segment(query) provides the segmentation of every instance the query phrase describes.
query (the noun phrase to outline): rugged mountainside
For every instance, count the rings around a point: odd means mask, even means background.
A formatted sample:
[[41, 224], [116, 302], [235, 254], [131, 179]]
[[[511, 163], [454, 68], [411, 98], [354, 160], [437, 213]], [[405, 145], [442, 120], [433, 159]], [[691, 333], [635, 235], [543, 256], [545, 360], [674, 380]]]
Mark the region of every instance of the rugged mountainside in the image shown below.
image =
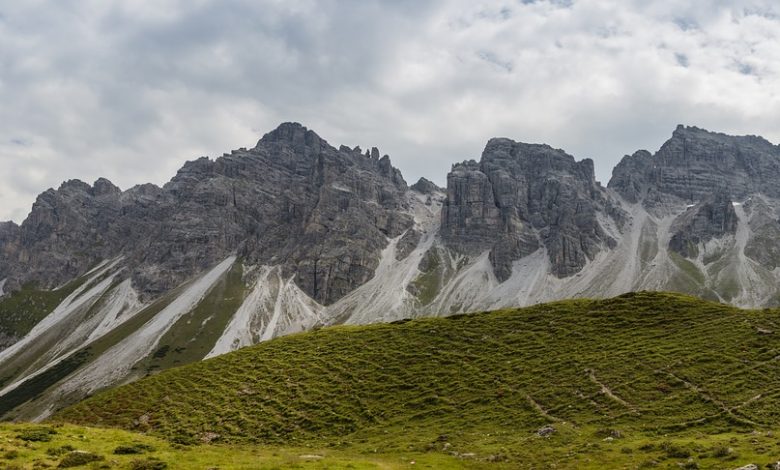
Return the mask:
[[780, 198], [780, 187], [777, 183], [780, 176], [780, 147], [756, 136], [735, 137], [691, 127], [678, 126], [669, 140], [653, 155], [643, 150], [624, 158], [615, 168], [609, 186], [631, 203], [641, 201], [648, 207], [661, 206], [673, 206], [681, 202], [693, 203], [703, 200], [714, 191], [725, 190], [735, 199], [743, 200], [755, 194], [761, 194], [773, 198]]
[[286, 123], [263, 137], [254, 148], [237, 150], [214, 160], [203, 158], [186, 164], [166, 186], [142, 185], [123, 191], [103, 178], [91, 185], [72, 180], [42, 194], [21, 226], [0, 223], [0, 344], [8, 347], [0, 353], [0, 414], [38, 418], [101, 388], [279, 336], [327, 325], [371, 323], [531, 304], [563, 298], [612, 296], [635, 290], [674, 290], [746, 307], [780, 305], [780, 189], [780, 148], [758, 137], [733, 137], [680, 126], [655, 155], [643, 150], [623, 159], [606, 188], [595, 181], [592, 160], [577, 161], [560, 149], [491, 138], [479, 160], [454, 164], [443, 189], [424, 178], [409, 187], [386, 155], [343, 146], [337, 149], [300, 124]]
[[42, 287], [51, 288], [77, 277], [102, 260], [122, 256], [132, 271], [133, 286], [147, 297], [161, 294], [235, 253], [250, 264], [272, 264], [282, 267], [285, 277], [295, 276], [299, 287], [318, 302], [331, 303], [370, 279], [378, 263], [378, 253], [387, 243], [386, 238], [398, 236], [412, 226], [412, 218], [405, 212], [407, 184], [387, 156], [380, 158], [377, 148], [363, 155], [359, 149], [334, 149], [312, 131], [297, 124], [284, 124], [261, 139], [255, 148], [238, 150], [213, 161], [206, 157], [187, 163], [163, 189], [148, 184], [123, 192], [103, 178], [91, 186], [79, 181], [68, 181], [58, 189], [42, 193], [17, 233], [17, 247], [9, 252], [7, 274], [9, 287], [17, 287], [27, 281], [38, 281]]
[[511, 275], [513, 262], [531, 254], [543, 247], [547, 250], [553, 274], [562, 277], [577, 273], [600, 251], [614, 247], [617, 241], [609, 236], [599, 222], [600, 218], [607, 218], [613, 215], [622, 223], [622, 214], [614, 209], [614, 205], [604, 190], [595, 180], [592, 160], [575, 161], [574, 157], [545, 145], [533, 145], [517, 143], [507, 139], [490, 139], [479, 162], [469, 161], [454, 165], [447, 179], [447, 198], [443, 206], [441, 235], [445, 243], [461, 252], [478, 255], [485, 250], [490, 250], [490, 259], [498, 279], [505, 282]]

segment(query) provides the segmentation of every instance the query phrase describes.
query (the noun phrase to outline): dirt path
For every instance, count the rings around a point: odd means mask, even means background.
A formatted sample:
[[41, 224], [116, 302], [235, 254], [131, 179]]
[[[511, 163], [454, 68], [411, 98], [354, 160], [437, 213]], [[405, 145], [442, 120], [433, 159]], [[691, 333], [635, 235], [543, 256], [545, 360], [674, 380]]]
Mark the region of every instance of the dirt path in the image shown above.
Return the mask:
[[608, 397], [614, 401], [620, 404], [629, 409], [632, 413], [639, 414], [635, 406], [629, 403], [618, 396], [605, 384], [598, 380], [593, 369], [586, 369], [589, 379], [595, 384], [600, 387], [600, 392]]

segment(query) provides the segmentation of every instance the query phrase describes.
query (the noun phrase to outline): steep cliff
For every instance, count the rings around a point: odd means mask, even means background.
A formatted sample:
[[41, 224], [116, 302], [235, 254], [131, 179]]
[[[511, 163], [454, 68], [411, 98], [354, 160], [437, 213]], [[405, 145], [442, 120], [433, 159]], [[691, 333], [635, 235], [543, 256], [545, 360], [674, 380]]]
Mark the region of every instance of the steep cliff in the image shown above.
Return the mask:
[[623, 216], [605, 191], [595, 180], [592, 160], [575, 161], [573, 157], [549, 146], [518, 143], [507, 139], [490, 139], [479, 162], [469, 161], [454, 165], [448, 176], [447, 198], [442, 210], [442, 238], [446, 244], [463, 253], [477, 254], [488, 249], [497, 279], [506, 280], [511, 275], [512, 263], [544, 247], [550, 260], [553, 274], [562, 278], [577, 273], [599, 252], [614, 247], [617, 242], [606, 233], [599, 220], [615, 217], [619, 223]]

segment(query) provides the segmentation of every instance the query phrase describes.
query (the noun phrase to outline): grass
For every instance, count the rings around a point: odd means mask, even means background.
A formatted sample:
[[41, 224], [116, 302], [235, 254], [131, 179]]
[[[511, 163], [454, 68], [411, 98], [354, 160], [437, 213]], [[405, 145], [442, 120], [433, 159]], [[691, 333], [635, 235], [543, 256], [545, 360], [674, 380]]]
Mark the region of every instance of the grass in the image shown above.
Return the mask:
[[41, 320], [53, 310], [69, 295], [83, 283], [85, 279], [79, 279], [59, 289], [50, 291], [40, 289], [33, 283], [26, 284], [20, 289], [0, 299], [0, 332], [13, 338], [21, 338], [26, 334]]
[[[194, 310], [185, 315], [161, 338], [158, 348], [149, 356], [133, 365], [131, 379], [136, 379], [172, 367], [201, 360], [208, 353], [243, 300], [245, 285], [242, 279], [242, 263], [237, 263], [210, 291]], [[21, 420], [40, 415], [46, 404], [38, 400], [62, 379], [90, 362], [140, 328], [173, 301], [183, 288], [179, 288], [147, 307], [124, 323], [97, 340], [78, 349], [72, 356], [41, 374], [26, 381], [0, 400], [0, 416], [7, 420]], [[55, 329], [18, 354], [10, 361], [0, 366], [0, 383], [9, 383], [36, 361], [41, 361], [42, 355], [59, 337]], [[83, 393], [77, 390], [58, 398], [63, 403], [72, 403], [83, 398]], [[89, 317], [92, 312], [100, 308], [105, 297], [109, 295], [110, 290], [90, 308], [84, 308], [83, 317]]]
[[415, 294], [421, 305], [425, 306], [430, 304], [434, 300], [441, 288], [443, 273], [443, 267], [441, 264], [440, 256], [438, 252], [434, 250], [426, 253], [424, 261], [426, 268], [419, 276], [414, 279], [410, 286], [411, 290]]
[[203, 359], [209, 352], [227, 326], [234, 313], [239, 309], [244, 298], [245, 285], [242, 279], [243, 268], [241, 263], [235, 263], [225, 277], [221, 279], [195, 309], [185, 315], [160, 339], [159, 346], [153, 354], [134, 366], [146, 373], [191, 363]]
[[[355, 459], [372, 456], [448, 459], [434, 462], [435, 468], [486, 466], [512, 468], [604, 468], [652, 466], [660, 468], [734, 468], [752, 462], [762, 465], [780, 459], [780, 438], [773, 437], [780, 413], [780, 316], [776, 310], [746, 311], [677, 294], [641, 292], [606, 300], [575, 300], [494, 312], [367, 326], [342, 326], [281, 338], [203, 362], [181, 367], [99, 394], [58, 414], [55, 420], [82, 425], [109, 426], [143, 432], [198, 452], [205, 449], [305, 448], [317, 453], [324, 449]], [[553, 434], [540, 438], [538, 430], [552, 425]], [[779, 331], [775, 334], [759, 334], [758, 329]]]
[[[152, 436], [115, 429], [85, 427], [74, 425], [36, 425], [2, 424], [0, 428], [0, 469], [68, 468], [66, 463], [86, 461], [85, 465], [75, 468], [110, 469], [227, 469], [266, 470], [287, 468], [300, 469], [458, 469], [578, 468], [587, 469], [620, 468], [736, 468], [746, 462], [769, 463], [780, 448], [777, 437], [770, 433], [733, 433], [683, 438], [644, 439], [630, 436], [609, 439], [600, 430], [579, 438], [557, 435], [547, 438], [535, 436], [522, 444], [536, 451], [538, 459], [514, 461], [507, 456], [498, 454], [488, 460], [473, 454], [442, 450], [447, 442], [437, 441], [426, 452], [402, 451], [390, 453], [344, 449], [282, 446], [209, 444], [183, 446]], [[47, 434], [50, 438], [44, 441], [29, 441], [22, 438], [29, 432]], [[562, 463], [562, 456], [569, 456], [569, 463]]]
[[[696, 265], [678, 253], [670, 251], [669, 255], [673, 262], [695, 283], [692, 287], [704, 285], [705, 279], [703, 274]], [[695, 288], [690, 290], [695, 290]]]
[[[365, 469], [466, 468], [467, 463], [452, 456], [428, 453], [409, 452], [397, 455], [360, 454], [330, 449], [313, 450], [309, 448], [211, 445], [181, 446], [150, 436], [114, 429], [106, 429], [69, 425], [36, 425], [2, 424], [0, 428], [0, 468], [7, 470], [51, 468], [159, 470], [157, 469], [181, 470], [217, 468], [221, 469], [269, 470], [283, 468], [312, 469]], [[29, 433], [46, 435], [50, 439], [43, 441], [30, 441], [22, 438]]]

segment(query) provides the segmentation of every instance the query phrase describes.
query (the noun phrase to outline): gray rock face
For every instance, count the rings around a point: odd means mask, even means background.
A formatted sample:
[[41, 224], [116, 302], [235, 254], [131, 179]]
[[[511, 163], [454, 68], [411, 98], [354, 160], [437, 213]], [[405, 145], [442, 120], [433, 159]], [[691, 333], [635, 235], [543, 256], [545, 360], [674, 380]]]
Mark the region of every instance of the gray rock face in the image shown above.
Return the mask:
[[669, 249], [687, 258], [697, 258], [699, 244], [728, 235], [736, 235], [738, 220], [732, 201], [727, 194], [720, 192], [708, 198], [704, 202], [690, 208], [676, 220], [672, 228], [673, 234], [669, 243]]
[[490, 139], [479, 162], [469, 161], [454, 165], [448, 176], [447, 198], [443, 206], [441, 235], [446, 244], [459, 251], [472, 254], [490, 250], [490, 257], [497, 279], [504, 280], [511, 276], [512, 262], [545, 247], [551, 263], [553, 275], [564, 277], [577, 273], [600, 251], [614, 246], [616, 241], [606, 233], [599, 222], [599, 215], [620, 217], [620, 213], [594, 178], [593, 162], [589, 160], [576, 162], [572, 156], [548, 146], [517, 143], [508, 139]]
[[[373, 278], [387, 240], [400, 237], [395, 246], [395, 260], [404, 260], [418, 245], [425, 235], [415, 223], [410, 198], [436, 208], [444, 191], [423, 177], [409, 189], [400, 173], [378, 149], [335, 148], [302, 125], [286, 123], [264, 136], [253, 149], [239, 149], [214, 160], [203, 158], [186, 163], [166, 186], [141, 185], [123, 192], [104, 178], [91, 185], [74, 180], [40, 194], [24, 224], [0, 223], [0, 280], [8, 278], [4, 289], [12, 291], [28, 281], [37, 281], [44, 287], [55, 287], [80, 276], [99, 262], [120, 256], [141, 296], [156, 298], [235, 253], [245, 264], [277, 266], [307, 294], [321, 304], [330, 305]], [[649, 246], [663, 238], [661, 250], [669, 249], [687, 257], [695, 257], [700, 243], [737, 232], [739, 212], [749, 226], [739, 251], [769, 270], [780, 267], [780, 227], [776, 199], [780, 197], [780, 148], [758, 137], [733, 137], [681, 126], [655, 155], [642, 150], [624, 159], [615, 169], [607, 191], [595, 181], [592, 160], [577, 161], [561, 150], [499, 138], [489, 140], [480, 160], [455, 164], [449, 174], [437, 237], [427, 237], [447, 251], [473, 256], [487, 252], [498, 281], [510, 279], [514, 262], [543, 248], [549, 261], [549, 272], [559, 278], [571, 277], [599, 255], [615, 248], [619, 239], [636, 237], [636, 245]], [[622, 209], [620, 197], [643, 211], [637, 225]], [[735, 211], [731, 201], [744, 202], [744, 213]], [[658, 250], [649, 248], [640, 257], [652, 257]], [[660, 223], [672, 216], [678, 218], [671, 226]], [[654, 264], [650, 258], [644, 260], [648, 269]], [[659, 226], [670, 233], [656, 233]], [[686, 205], [696, 205], [683, 213]]]
[[745, 246], [745, 254], [765, 268], [773, 270], [780, 267], [780, 215], [777, 208], [773, 208], [762, 199], [757, 197], [749, 199], [744, 205], [746, 210], [751, 214], [750, 227], [752, 235]]
[[780, 177], [780, 146], [776, 146], [760, 137], [752, 136], [735, 137], [706, 131], [695, 127], [678, 126], [669, 140], [653, 155], [646, 151], [640, 151], [625, 157], [615, 168], [608, 187], [619, 193], [629, 202], [643, 201], [646, 207], [657, 207], [684, 202], [695, 203], [704, 200], [715, 191], [725, 190], [733, 198], [740, 201], [752, 194], [760, 193], [775, 198], [780, 197], [780, 185], [776, 184]]
[[[90, 185], [75, 180], [40, 195], [24, 224], [0, 223], [0, 281], [7, 292], [31, 280], [52, 288], [80, 278], [87, 280], [23, 338], [0, 334], [0, 368], [7, 380], [20, 385], [9, 393], [37, 397], [15, 409], [6, 418], [41, 417], [71, 400], [152, 370], [159, 348], [188, 350], [187, 360], [216, 355], [265, 340], [325, 325], [366, 323], [527, 305], [569, 298], [609, 297], [637, 290], [673, 290], [750, 308], [780, 305], [780, 206], [778, 148], [757, 137], [731, 137], [681, 126], [655, 156], [643, 150], [621, 161], [607, 190], [595, 182], [592, 160], [577, 161], [561, 150], [502, 139], [490, 139], [480, 160], [453, 165], [445, 191], [423, 178], [409, 189], [399, 171], [377, 149], [335, 148], [303, 126], [287, 123], [264, 136], [253, 149], [240, 149], [215, 160], [203, 158], [187, 163], [166, 186], [141, 185], [123, 192], [105, 179]], [[108, 348], [38, 395], [35, 376], [66, 355], [85, 350], [97, 336]], [[152, 322], [122, 321], [140, 313], [155, 315]], [[94, 264], [123, 257], [82, 277]]]
[[11, 222], [0, 223], [0, 281], [6, 278], [10, 269], [10, 260], [16, 257], [16, 253], [18, 252], [19, 236], [19, 226]]
[[439, 188], [436, 184], [425, 178], [421, 178], [409, 188], [413, 190], [426, 195], [432, 194], [446, 191], [442, 188]]
[[98, 180], [93, 187], [75, 179], [62, 184], [58, 190], [50, 189], [39, 196], [33, 206], [31, 212], [19, 229], [18, 244], [9, 258], [9, 276], [17, 283], [33, 280], [47, 287], [54, 287], [82, 274], [93, 265], [104, 259], [116, 256], [123, 242], [111, 232], [121, 209], [120, 191], [106, 180]]
[[[388, 238], [397, 237], [414, 224], [405, 206], [406, 182], [387, 156], [379, 157], [377, 148], [366, 154], [343, 147], [338, 151], [313, 132], [297, 124], [286, 123], [262, 138], [253, 150], [242, 149], [212, 161], [206, 157], [187, 163], [163, 189], [152, 185], [139, 186], [123, 192], [106, 180], [99, 180], [92, 186], [72, 180], [39, 196], [28, 219], [19, 227], [18, 246], [7, 242], [0, 244], [0, 249], [12, 252], [6, 267], [0, 266], [17, 284], [33, 279], [50, 288], [80, 275], [98, 261], [123, 255], [132, 269], [135, 287], [151, 296], [164, 292], [236, 252], [246, 263], [282, 265], [304, 291], [321, 303], [331, 303], [370, 279]], [[13, 238], [16, 228], [0, 228], [0, 237]]]

